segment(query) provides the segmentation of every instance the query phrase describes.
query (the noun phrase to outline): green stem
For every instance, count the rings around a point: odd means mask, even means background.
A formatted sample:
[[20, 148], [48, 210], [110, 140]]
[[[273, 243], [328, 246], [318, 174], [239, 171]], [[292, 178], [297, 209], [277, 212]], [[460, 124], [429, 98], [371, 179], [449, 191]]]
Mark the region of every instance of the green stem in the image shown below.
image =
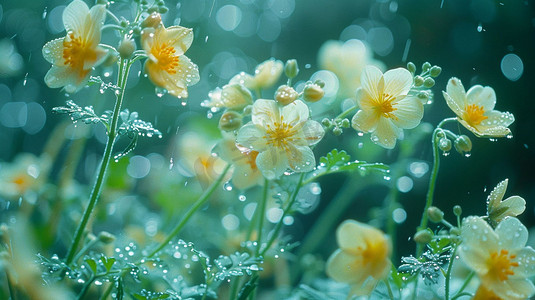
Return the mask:
[[473, 297], [474, 295], [470, 293], [466, 292], [464, 293], [458, 294], [453, 297], [452, 300], [454, 300], [459, 298], [463, 296]]
[[457, 298], [464, 294], [461, 294], [468, 285], [475, 274], [475, 273], [473, 270], [468, 276], [465, 281], [461, 287], [457, 292], [455, 296], [453, 296], [452, 300]]
[[258, 215], [257, 239], [257, 245], [256, 249], [255, 256], [258, 256], [260, 252], [262, 244], [262, 237], [263, 225], [265, 217], [265, 212], [267, 201], [267, 197], [269, 184], [269, 180], [265, 179], [264, 184], [263, 193], [261, 201], [258, 205], [259, 206]]
[[116, 101], [114, 109], [106, 146], [96, 181], [91, 193], [89, 203], [85, 210], [81, 221], [76, 231], [74, 239], [69, 249], [66, 259], [66, 264], [69, 265], [73, 262], [73, 259], [81, 241], [86, 227], [89, 220], [95, 207], [104, 183], [106, 173], [112, 154], [113, 147], [117, 134], [117, 128], [120, 110], [124, 98], [124, 94], [126, 86], [126, 81], [130, 68], [127, 60], [121, 59], [119, 66], [119, 72], [117, 82], [117, 84], [120, 88]]
[[276, 225], [275, 229], [272, 232], [272, 234], [264, 249], [260, 252], [260, 256], [264, 256], [276, 239], [282, 227], [283, 222], [285, 217], [287, 216], [296, 200], [297, 196], [298, 193], [302, 185], [305, 173], [301, 173], [297, 184], [295, 190], [291, 196], [290, 200], [287, 206], [284, 210], [280, 220]]
[[239, 286], [240, 285], [241, 277], [235, 277], [233, 280], [231, 287], [230, 293], [229, 296], [229, 300], [233, 300], [236, 299]]
[[387, 291], [390, 299], [393, 300], [395, 299], [393, 293], [392, 288], [391, 290], [391, 286], [388, 280], [389, 279], [384, 279], [384, 282], [387, 288]]
[[445, 283], [445, 300], [449, 300], [450, 292], [450, 283], [452, 268], [456, 254], [457, 246], [456, 244], [451, 254], [450, 259], [447, 270], [446, 274]]
[[15, 288], [14, 290], [13, 285], [10, 278], [10, 274], [8, 272], [6, 268], [5, 271], [7, 282], [8, 288], [10, 295], [10, 296], [12, 300], [16, 300], [17, 298], [15, 291]]
[[346, 110], [341, 113], [336, 117], [333, 119], [342, 119], [344, 118], [352, 112], [358, 108], [358, 106], [353, 106]]
[[[440, 164], [440, 156], [438, 146], [438, 132], [442, 131], [441, 127], [448, 122], [457, 120], [455, 118], [447, 118], [440, 122], [433, 132], [432, 137], [433, 159], [433, 167], [429, 181], [428, 192], [426, 198], [426, 203], [423, 212], [420, 225], [417, 230], [418, 231], [422, 230], [427, 228], [428, 220], [428, 216], [427, 212], [428, 208], [432, 206], [437, 177]], [[421, 255], [423, 251], [423, 244], [417, 244], [417, 258]]]
[[88, 291], [92, 284], [95, 279], [95, 276], [91, 276], [91, 277], [84, 286], [77, 297], [78, 300], [79, 300], [83, 299], [85, 295]]
[[217, 187], [221, 184], [226, 174], [230, 168], [232, 164], [228, 164], [220, 175], [192, 206], [186, 213], [180, 221], [166, 238], [166, 239], [158, 245], [147, 257], [148, 258], [152, 257], [166, 246], [182, 229], [193, 215], [203, 206], [213, 193]]
[[73, 261], [78, 261], [81, 256], [86, 252], [94, 245], [99, 242], [99, 240], [98, 238], [94, 238], [96, 239], [92, 240], [83, 247], [78, 253], [75, 257]]

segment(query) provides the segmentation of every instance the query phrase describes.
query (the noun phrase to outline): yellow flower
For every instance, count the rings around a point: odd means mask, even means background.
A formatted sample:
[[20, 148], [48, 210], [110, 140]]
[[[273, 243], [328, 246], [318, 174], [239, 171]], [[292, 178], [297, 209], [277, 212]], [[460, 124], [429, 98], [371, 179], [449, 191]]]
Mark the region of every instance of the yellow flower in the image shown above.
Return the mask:
[[324, 134], [324, 128], [317, 122], [309, 119], [309, 110], [306, 104], [298, 100], [281, 108], [274, 100], [259, 99], [253, 104], [252, 115], [252, 121], [247, 124], [240, 129], [237, 136], [237, 143], [252, 150], [260, 152], [256, 159], [256, 164], [266, 178], [272, 179], [281, 175], [289, 168], [297, 172], [305, 172], [313, 170], [315, 166], [315, 157], [310, 147], [320, 141]]
[[329, 258], [327, 262], [326, 269], [327, 275], [337, 281], [347, 283], [351, 285], [351, 289], [349, 296], [355, 296], [367, 295], [371, 293], [375, 287], [378, 281], [387, 277], [391, 267], [389, 257], [391, 253], [391, 243], [389, 239], [383, 232], [369, 225], [352, 220], [345, 220], [338, 228], [336, 234], [337, 241], [339, 248]]
[[355, 98], [355, 92], [361, 85], [361, 75], [366, 65], [375, 65], [381, 69], [385, 68], [382, 63], [372, 58], [372, 53], [361, 40], [352, 39], [345, 42], [339, 41], [326, 41], [321, 47], [318, 54], [318, 60], [321, 68], [331, 71], [338, 77], [340, 85], [338, 95], [341, 98]]
[[106, 50], [99, 46], [101, 35], [101, 28], [106, 16], [106, 9], [104, 5], [96, 5], [89, 9], [87, 5], [82, 1], [78, 0], [73, 0], [65, 9], [63, 13], [63, 22], [67, 32], [66, 37], [50, 41], [43, 48], [43, 57], [53, 65], [45, 77], [45, 82], [49, 87], [54, 88], [64, 87], [67, 92], [71, 93], [75, 92], [87, 84], [92, 67], [99, 65], [106, 57]]
[[401, 68], [390, 70], [383, 74], [379, 69], [373, 66], [367, 66], [363, 72], [361, 79], [362, 87], [357, 90], [357, 102], [360, 108], [352, 120], [352, 126], [355, 130], [365, 132], [372, 132], [371, 138], [373, 142], [380, 145], [385, 148], [390, 149], [394, 148], [397, 139], [403, 139], [403, 129], [410, 129], [416, 127], [420, 122], [423, 116], [423, 104], [417, 97], [407, 96], [413, 82], [412, 76], [408, 70]]
[[242, 84], [248, 88], [254, 90], [268, 88], [274, 85], [280, 77], [283, 71], [284, 65], [280, 60], [276, 60], [273, 58], [265, 61], [258, 65], [255, 70], [254, 77], [244, 72], [239, 73], [230, 80], [230, 84], [239, 83], [237, 84]]
[[508, 184], [508, 179], [505, 179], [496, 186], [490, 194], [487, 201], [487, 213], [490, 219], [495, 222], [501, 222], [505, 217], [512, 216], [517, 216], [523, 213], [525, 209], [526, 205], [525, 201], [522, 197], [518, 196], [512, 196], [502, 201]]
[[468, 267], [475, 271], [479, 278], [484, 289], [503, 299], [526, 299], [535, 294], [535, 285], [526, 278], [535, 275], [535, 250], [525, 246], [528, 238], [528, 232], [525, 226], [517, 219], [513, 217], [509, 217], [500, 222], [494, 231], [482, 218], [472, 216], [464, 219], [461, 232], [462, 242], [459, 254]]
[[232, 185], [238, 189], [242, 190], [253, 186], [262, 184], [263, 178], [261, 173], [256, 164], [256, 159], [259, 153], [259, 152], [240, 145], [235, 143], [235, 136], [232, 134], [225, 134], [224, 139], [216, 146], [215, 150], [224, 161], [233, 164], [234, 168], [231, 181]]
[[448, 82], [446, 92], [443, 91], [443, 95], [449, 107], [457, 116], [459, 122], [466, 128], [479, 137], [502, 137], [512, 134], [508, 126], [514, 122], [514, 116], [508, 112], [500, 112], [493, 109], [496, 103], [496, 96], [494, 90], [490, 87], [484, 87], [480, 85], [475, 85], [466, 92], [460, 80], [456, 78], [451, 78]]
[[247, 105], [252, 104], [252, 95], [250, 91], [244, 86], [240, 84], [230, 84], [223, 86], [223, 88], [217, 88], [209, 93], [210, 100], [203, 102], [203, 106], [211, 107], [217, 109], [223, 107], [233, 109], [241, 109]]
[[189, 48], [193, 40], [193, 34], [191, 29], [179, 26], [174, 26], [167, 28], [161, 25], [155, 29], [150, 28], [144, 29], [141, 39], [142, 46], [148, 56], [145, 66], [145, 71], [151, 81], [156, 85], [166, 89], [168, 93], [179, 98], [184, 98], [188, 96], [187, 86], [196, 84], [199, 80], [199, 73], [198, 68], [189, 58], [184, 55], [185, 51]]

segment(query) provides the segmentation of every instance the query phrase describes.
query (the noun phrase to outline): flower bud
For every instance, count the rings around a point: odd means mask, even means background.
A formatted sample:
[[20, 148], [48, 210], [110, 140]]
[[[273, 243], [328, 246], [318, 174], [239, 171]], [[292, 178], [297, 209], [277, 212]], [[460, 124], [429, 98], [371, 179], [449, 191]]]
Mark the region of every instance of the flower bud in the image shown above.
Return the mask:
[[136, 46], [135, 42], [131, 39], [124, 38], [119, 44], [118, 49], [117, 49], [121, 57], [125, 59], [130, 58], [135, 50], [136, 50]]
[[299, 72], [299, 70], [297, 62], [295, 59], [291, 59], [286, 62], [286, 64], [284, 70], [286, 76], [291, 79], [297, 76]]
[[465, 135], [460, 135], [462, 136], [457, 137], [455, 141], [454, 142], [454, 146], [458, 153], [463, 154], [467, 154], [471, 151], [472, 147], [472, 143], [469, 137]]
[[418, 75], [414, 77], [414, 85], [418, 87], [419, 86], [423, 85], [424, 83], [424, 78]]
[[416, 69], [416, 67], [414, 63], [410, 62], [407, 65], [407, 67], [408, 71], [412, 73], [413, 74], [415, 73]]
[[273, 86], [278, 80], [283, 70], [284, 65], [280, 60], [270, 59], [260, 64], [256, 67], [255, 72], [253, 79], [251, 88], [256, 89], [260, 89]]
[[161, 6], [158, 8], [158, 12], [162, 14], [164, 14], [168, 12], [169, 11], [168, 7], [164, 6]]
[[427, 77], [429, 78], [426, 78], [423, 84], [426, 88], [430, 88], [434, 86], [435, 84], [435, 82], [433, 78]]
[[230, 110], [228, 110], [222, 115], [219, 121], [219, 128], [224, 131], [232, 131], [237, 129], [241, 127], [242, 123], [242, 115], [237, 112]]
[[413, 238], [415, 242], [422, 244], [425, 244], [430, 243], [433, 237], [433, 233], [428, 229], [423, 229], [425, 230], [421, 230], [416, 233]]
[[161, 16], [158, 12], [154, 12], [148, 16], [141, 24], [142, 27], [145, 28], [149, 27], [156, 28], [162, 23]]
[[427, 92], [423, 91], [422, 91], [418, 93], [417, 96], [419, 99], [423, 100], [427, 100], [429, 98], [429, 94]]
[[303, 97], [305, 101], [312, 102], [316, 102], [323, 98], [324, 94], [324, 90], [318, 85], [314, 83], [308, 83], [310, 84], [306, 84], [303, 93]]
[[441, 67], [437, 66], [433, 66], [430, 70], [430, 75], [433, 77], [438, 77], [441, 73], [442, 70]]
[[325, 82], [323, 80], [319, 79], [318, 79], [314, 81], [314, 84], [318, 85], [319, 87], [324, 88], [325, 84]]
[[341, 120], [340, 125], [341, 127], [345, 128], [349, 128], [350, 126], [350, 121], [346, 118], [345, 118]]
[[332, 131], [335, 136], [340, 136], [343, 132], [343, 130], [339, 127], [335, 127]]
[[247, 88], [240, 84], [228, 84], [223, 87], [221, 93], [221, 98], [224, 106], [228, 108], [236, 109], [241, 108], [251, 103], [252, 103], [252, 94]]
[[422, 67], [422, 71], [425, 72], [426, 72], [431, 68], [431, 64], [428, 62], [424, 62], [426, 63], [423, 63]]
[[108, 244], [113, 242], [114, 240], [115, 242], [116, 237], [112, 234], [108, 232], [104, 231], [103, 231], [99, 233], [98, 236], [99, 241], [105, 244]]
[[287, 105], [291, 103], [297, 99], [299, 95], [292, 87], [285, 85], [281, 85], [277, 90], [275, 94], [275, 100], [279, 102], [283, 106]]
[[323, 126], [328, 127], [330, 127], [332, 125], [332, 121], [330, 119], [326, 118], [323, 118], [321, 122]]
[[442, 221], [443, 219], [444, 213], [438, 208], [434, 206], [432, 206], [428, 208], [427, 213], [430, 221], [436, 223], [438, 223]]
[[159, 7], [155, 6], [152, 6], [148, 8], [147, 12], [151, 14], [153, 13], [157, 13], [159, 11]]
[[453, 212], [455, 216], [461, 216], [462, 212], [462, 210], [461, 206], [457, 205], [456, 204], [453, 208]]
[[446, 138], [441, 138], [439, 141], [439, 145], [438, 145], [440, 150], [444, 152], [447, 152], [451, 150], [452, 146], [451, 140], [450, 140]]

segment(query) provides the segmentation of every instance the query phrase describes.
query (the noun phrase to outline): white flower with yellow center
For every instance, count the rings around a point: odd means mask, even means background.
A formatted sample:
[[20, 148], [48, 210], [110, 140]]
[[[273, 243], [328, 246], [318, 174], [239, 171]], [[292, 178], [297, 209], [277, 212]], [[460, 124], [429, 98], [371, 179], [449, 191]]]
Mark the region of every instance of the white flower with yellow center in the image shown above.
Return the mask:
[[73, 0], [65, 9], [63, 13], [63, 22], [67, 32], [67, 36], [59, 39], [53, 40], [44, 45], [42, 52], [44, 57], [52, 66], [45, 76], [45, 82], [49, 87], [54, 88], [65, 87], [66, 91], [71, 93], [75, 92], [87, 84], [92, 67], [99, 65], [106, 57], [106, 50], [99, 46], [101, 35], [101, 28], [104, 22], [106, 14], [106, 9], [104, 5], [96, 5], [89, 9], [87, 5], [82, 1], [78, 0]]
[[423, 116], [423, 104], [417, 97], [407, 96], [414, 80], [409, 70], [401, 68], [390, 70], [383, 74], [377, 67], [371, 66], [367, 66], [363, 72], [361, 79], [362, 87], [357, 90], [357, 102], [360, 108], [356, 115], [352, 118], [352, 126], [355, 130], [365, 132], [372, 132], [372, 141], [388, 149], [394, 148], [397, 139], [403, 139], [403, 129], [410, 129], [416, 127], [420, 122]]
[[336, 232], [336, 236], [339, 249], [334, 252], [329, 258], [327, 262], [326, 269], [327, 275], [337, 281], [347, 283], [351, 285], [351, 290], [348, 298], [355, 295], [358, 296], [370, 294], [375, 287], [379, 280], [386, 278], [390, 272], [391, 264], [389, 257], [391, 253], [391, 243], [389, 239], [383, 232], [369, 225], [352, 220], [345, 220], [338, 228]]
[[223, 140], [219, 142], [214, 150], [224, 160], [234, 166], [231, 182], [234, 187], [241, 190], [246, 189], [255, 185], [261, 185], [263, 182], [263, 177], [256, 164], [256, 159], [259, 153], [259, 152], [235, 143], [235, 136], [232, 134], [224, 134]]
[[148, 55], [148, 59], [145, 65], [145, 71], [148, 75], [150, 80], [156, 85], [167, 90], [169, 94], [181, 98], [188, 97], [187, 86], [196, 84], [200, 80], [198, 67], [187, 57], [184, 54], [191, 44], [193, 40], [193, 33], [191, 29], [179, 26], [174, 26], [167, 28], [161, 25], [155, 29], [149, 28], [145, 29], [141, 37], [141, 41], [143, 48]]
[[205, 101], [203, 104], [205, 106], [214, 108], [218, 108], [241, 109], [247, 105], [252, 104], [252, 95], [250, 91], [244, 86], [240, 84], [228, 84], [219, 89], [219, 87], [209, 93], [210, 100]]
[[483, 287], [502, 299], [525, 299], [535, 295], [535, 285], [526, 278], [535, 275], [535, 250], [525, 246], [528, 238], [528, 232], [525, 226], [517, 219], [513, 217], [509, 217], [500, 222], [494, 231], [482, 218], [473, 216], [464, 218], [461, 232], [462, 242], [459, 254], [468, 267], [475, 271], [479, 278]]
[[495, 222], [501, 222], [505, 217], [512, 216], [517, 216], [523, 213], [526, 207], [526, 201], [522, 197], [518, 196], [512, 196], [504, 200], [503, 200], [505, 192], [507, 188], [508, 182], [507, 178], [496, 186], [490, 194], [487, 201], [487, 213], [490, 219]]
[[273, 179], [283, 174], [288, 168], [297, 172], [305, 172], [313, 170], [315, 166], [315, 157], [310, 147], [320, 141], [324, 134], [324, 128], [317, 122], [309, 119], [309, 110], [306, 104], [299, 100], [280, 108], [275, 100], [265, 100], [261, 99], [254, 102], [252, 112], [252, 121], [247, 124], [240, 129], [237, 136], [237, 143], [252, 150], [260, 152], [256, 159], [256, 165], [267, 179]]
[[277, 82], [280, 77], [282, 73], [284, 68], [284, 64], [280, 60], [276, 60], [272, 58], [265, 61], [258, 65], [255, 69], [254, 76], [251, 75], [244, 72], [239, 73], [231, 79], [229, 83], [232, 84], [238, 83], [243, 85], [248, 88], [253, 90], [257, 90], [271, 87]]
[[510, 135], [511, 131], [507, 127], [514, 122], [514, 116], [508, 112], [501, 112], [494, 110], [496, 102], [496, 95], [494, 91], [491, 87], [484, 87], [480, 85], [475, 85], [466, 92], [464, 87], [459, 79], [455, 78], [451, 78], [448, 82], [446, 92], [443, 91], [443, 95], [449, 107], [457, 116], [459, 122], [466, 128], [479, 137], [502, 137]]

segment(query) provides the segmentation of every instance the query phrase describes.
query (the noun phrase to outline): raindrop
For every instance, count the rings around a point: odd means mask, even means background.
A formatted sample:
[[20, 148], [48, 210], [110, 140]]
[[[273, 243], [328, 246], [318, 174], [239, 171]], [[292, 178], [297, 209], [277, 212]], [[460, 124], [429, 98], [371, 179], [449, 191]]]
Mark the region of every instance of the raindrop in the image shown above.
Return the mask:
[[305, 64], [305, 69], [310, 69], [311, 68], [311, 64]]
[[483, 30], [482, 24], [480, 22], [477, 28], [477, 31], [480, 32], [484, 31]]
[[230, 182], [226, 182], [223, 186], [224, 190], [229, 191], [231, 191], [233, 188], [232, 184]]
[[242, 202], [246, 200], [246, 196], [244, 195], [239, 195], [238, 199], [240, 200], [238, 201], [242, 201]]
[[42, 15], [42, 18], [45, 19], [47, 15], [47, 7], [45, 7]]

